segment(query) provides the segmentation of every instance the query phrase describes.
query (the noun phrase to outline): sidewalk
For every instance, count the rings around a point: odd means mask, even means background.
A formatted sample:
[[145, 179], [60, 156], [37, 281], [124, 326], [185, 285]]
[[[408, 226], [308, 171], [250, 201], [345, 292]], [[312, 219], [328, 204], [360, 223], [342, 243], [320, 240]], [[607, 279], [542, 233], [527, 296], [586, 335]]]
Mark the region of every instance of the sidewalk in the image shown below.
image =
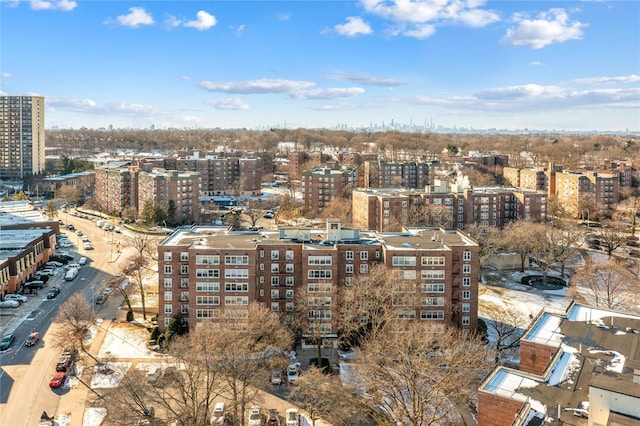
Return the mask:
[[[83, 426], [84, 413], [87, 402], [93, 399], [96, 395], [84, 385], [77, 381], [77, 387], [69, 389], [69, 392], [62, 396], [59, 403], [56, 418], [60, 416], [68, 416], [69, 420], [68, 426]], [[97, 324], [97, 331], [90, 345], [87, 349], [91, 354], [98, 354], [104, 340], [106, 333], [113, 320], [104, 319], [100, 324]], [[92, 374], [92, 368], [85, 368], [82, 373], [82, 380], [89, 386]], [[81, 354], [84, 361], [90, 358], [85, 354]]]

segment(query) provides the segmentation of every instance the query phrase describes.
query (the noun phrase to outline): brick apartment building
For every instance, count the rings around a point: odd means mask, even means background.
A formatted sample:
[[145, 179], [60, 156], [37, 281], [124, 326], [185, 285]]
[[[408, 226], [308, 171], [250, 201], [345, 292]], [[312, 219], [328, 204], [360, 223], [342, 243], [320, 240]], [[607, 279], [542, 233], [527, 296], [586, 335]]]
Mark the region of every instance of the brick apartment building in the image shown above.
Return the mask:
[[416, 191], [381, 189], [357, 189], [352, 192], [352, 221], [354, 226], [363, 229], [377, 230], [382, 232], [399, 230], [418, 209], [428, 213], [427, 217], [444, 227], [461, 229], [472, 224], [501, 227], [514, 220], [524, 220], [537, 222], [546, 220], [547, 194], [542, 191], [531, 191], [500, 187], [479, 187], [460, 190], [455, 186], [436, 179], [434, 185], [427, 187], [428, 191]]
[[478, 391], [478, 425], [515, 426], [551, 424], [574, 425], [638, 425], [640, 417], [640, 356], [638, 350], [640, 346], [640, 317], [573, 303], [563, 312], [541, 312], [521, 338], [520, 345], [520, 370], [498, 366], [484, 380]]
[[348, 187], [354, 187], [356, 175], [356, 171], [354, 167], [349, 167], [342, 169], [338, 168], [334, 164], [331, 168], [326, 166], [303, 171], [302, 176], [302, 187], [304, 199], [304, 208], [309, 211], [318, 214], [335, 198], [340, 197], [344, 189]]
[[143, 208], [146, 202], [151, 202], [154, 206], [159, 205], [163, 207], [170, 215], [173, 210], [174, 218], [169, 218], [177, 222], [190, 223], [197, 222], [200, 218], [199, 185], [199, 174], [195, 172], [182, 172], [174, 170], [154, 169], [149, 172], [142, 171], [138, 173], [138, 195], [139, 211]]
[[138, 169], [122, 163], [114, 163], [114, 164], [102, 166], [95, 169], [95, 187], [96, 191], [95, 200], [102, 210], [110, 214], [121, 214], [124, 209], [129, 206], [138, 209]]
[[375, 161], [368, 161], [364, 162], [364, 184], [365, 188], [422, 188], [430, 184], [430, 163], [422, 162], [395, 162], [382, 159]]
[[285, 319], [298, 308], [296, 294], [304, 288], [311, 321], [308, 332], [320, 330], [327, 338], [336, 337], [336, 316], [342, 287], [352, 284], [359, 275], [368, 273], [374, 265], [381, 264], [391, 268], [397, 283], [404, 282], [403, 290], [415, 295], [413, 304], [398, 308], [398, 317], [429, 322], [443, 327], [452, 324], [466, 330], [477, 330], [477, 292], [479, 272], [478, 244], [460, 232], [437, 229], [419, 229], [393, 234], [362, 233], [356, 228], [343, 228], [338, 220], [329, 219], [325, 230], [305, 228], [283, 228], [277, 231], [247, 232], [208, 227], [195, 227], [189, 230], [179, 230], [159, 245], [159, 324], [163, 330], [172, 316], [177, 315], [191, 327], [198, 327], [224, 316], [246, 317], [248, 304], [254, 302], [282, 314]]

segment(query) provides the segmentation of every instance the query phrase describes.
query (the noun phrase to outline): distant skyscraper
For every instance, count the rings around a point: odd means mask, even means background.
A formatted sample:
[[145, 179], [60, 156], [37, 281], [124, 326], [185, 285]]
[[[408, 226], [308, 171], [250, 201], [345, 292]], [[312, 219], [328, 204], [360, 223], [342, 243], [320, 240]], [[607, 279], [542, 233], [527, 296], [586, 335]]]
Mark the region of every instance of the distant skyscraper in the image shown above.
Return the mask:
[[36, 96], [0, 96], [0, 180], [20, 180], [29, 175], [35, 175], [45, 170], [45, 145], [44, 98]]

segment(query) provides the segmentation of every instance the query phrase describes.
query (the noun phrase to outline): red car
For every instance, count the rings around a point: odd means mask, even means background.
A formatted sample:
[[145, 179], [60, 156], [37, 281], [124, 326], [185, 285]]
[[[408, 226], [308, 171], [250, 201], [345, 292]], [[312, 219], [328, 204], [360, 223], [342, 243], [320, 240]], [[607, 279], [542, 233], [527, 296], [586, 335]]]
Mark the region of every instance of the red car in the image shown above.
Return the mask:
[[33, 346], [39, 341], [40, 337], [40, 336], [38, 332], [33, 332], [29, 334], [25, 341], [25, 346]]
[[52, 388], [57, 388], [61, 387], [64, 382], [66, 378], [66, 373], [64, 372], [56, 372], [52, 377], [48, 385]]

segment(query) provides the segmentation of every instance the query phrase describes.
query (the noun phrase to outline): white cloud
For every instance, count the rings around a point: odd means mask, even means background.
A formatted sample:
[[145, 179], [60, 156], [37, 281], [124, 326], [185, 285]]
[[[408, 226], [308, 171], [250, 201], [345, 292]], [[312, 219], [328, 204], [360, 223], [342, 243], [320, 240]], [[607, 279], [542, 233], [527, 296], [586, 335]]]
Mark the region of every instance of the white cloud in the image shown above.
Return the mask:
[[153, 106], [140, 104], [122, 102], [116, 103], [99, 103], [91, 99], [83, 99], [63, 98], [47, 97], [47, 107], [56, 110], [58, 109], [98, 115], [110, 115], [134, 117], [145, 117], [161, 115], [165, 115], [166, 113], [157, 109]]
[[288, 21], [291, 19], [292, 15], [291, 13], [281, 13], [276, 16], [276, 19], [280, 21]]
[[62, 0], [53, 1], [43, 0], [33, 0], [29, 1], [32, 10], [55, 10], [70, 11], [74, 9], [77, 5], [76, 1]]
[[548, 45], [555, 43], [561, 43], [570, 40], [582, 39], [583, 29], [587, 25], [577, 21], [569, 22], [569, 18], [564, 9], [558, 8], [554, 8], [546, 12], [540, 13], [536, 19], [528, 19], [528, 17], [522, 14], [515, 14], [513, 18], [518, 25], [517, 27], [509, 29], [504, 38], [505, 42], [514, 46], [528, 46], [534, 49], [540, 49]]
[[205, 11], [201, 10], [196, 13], [196, 20], [189, 21], [183, 24], [185, 27], [189, 27], [194, 28], [201, 31], [207, 30], [216, 25], [217, 21], [214, 16]]
[[537, 61], [533, 61], [529, 64], [533, 66], [538, 66], [543, 67], [544, 65], [543, 66], [542, 62]]
[[183, 21], [176, 17], [172, 15], [168, 15], [166, 19], [164, 20], [163, 24], [166, 29], [172, 29], [181, 26]]
[[601, 84], [624, 83], [636, 83], [640, 82], [640, 75], [633, 74], [628, 76], [608, 77], [597, 77], [578, 79], [571, 81], [576, 84], [596, 85]]
[[258, 80], [235, 82], [219, 82], [203, 81], [199, 83], [199, 86], [206, 90], [214, 92], [219, 92], [245, 94], [291, 93], [312, 87], [316, 84], [308, 81], [289, 80], [281, 79], [260, 79]]
[[368, 85], [391, 87], [396, 86], [403, 84], [403, 82], [399, 80], [393, 78], [389, 78], [373, 76], [362, 74], [358, 74], [339, 71], [331, 74], [325, 75], [324, 78], [334, 80], [342, 80], [349, 81], [361, 84]]
[[365, 35], [370, 34], [373, 32], [369, 24], [365, 22], [359, 17], [350, 16], [346, 18], [348, 23], [335, 25], [333, 29], [336, 33], [347, 36], [351, 36], [351, 37], [364, 34]]
[[11, 78], [14, 76], [8, 72], [2, 72], [1, 74], [0, 72], [0, 77], [5, 78]]
[[151, 14], [147, 13], [145, 9], [140, 7], [134, 7], [127, 9], [131, 12], [127, 15], [121, 15], [116, 18], [116, 22], [121, 25], [127, 27], [134, 28], [138, 27], [142, 25], [150, 25], [154, 24], [154, 20]]
[[304, 90], [293, 93], [291, 93], [291, 97], [298, 99], [336, 99], [353, 97], [365, 93], [364, 89], [357, 87], [352, 87], [350, 88], [336, 88], [320, 89]]
[[221, 99], [210, 99], [205, 101], [206, 104], [212, 106], [216, 109], [221, 110], [250, 110], [249, 105], [244, 102], [239, 98], [223, 98]]
[[473, 27], [481, 27], [499, 21], [498, 13], [479, 8], [485, 4], [485, 0], [366, 0], [361, 0], [361, 4], [367, 12], [380, 16], [393, 22], [418, 24], [451, 22], [460, 23]]
[[411, 29], [401, 31], [400, 33], [405, 36], [420, 39], [425, 39], [429, 37], [435, 33], [435, 27], [431, 25], [427, 24], [422, 24], [424, 25], [419, 25], [415, 26]]

